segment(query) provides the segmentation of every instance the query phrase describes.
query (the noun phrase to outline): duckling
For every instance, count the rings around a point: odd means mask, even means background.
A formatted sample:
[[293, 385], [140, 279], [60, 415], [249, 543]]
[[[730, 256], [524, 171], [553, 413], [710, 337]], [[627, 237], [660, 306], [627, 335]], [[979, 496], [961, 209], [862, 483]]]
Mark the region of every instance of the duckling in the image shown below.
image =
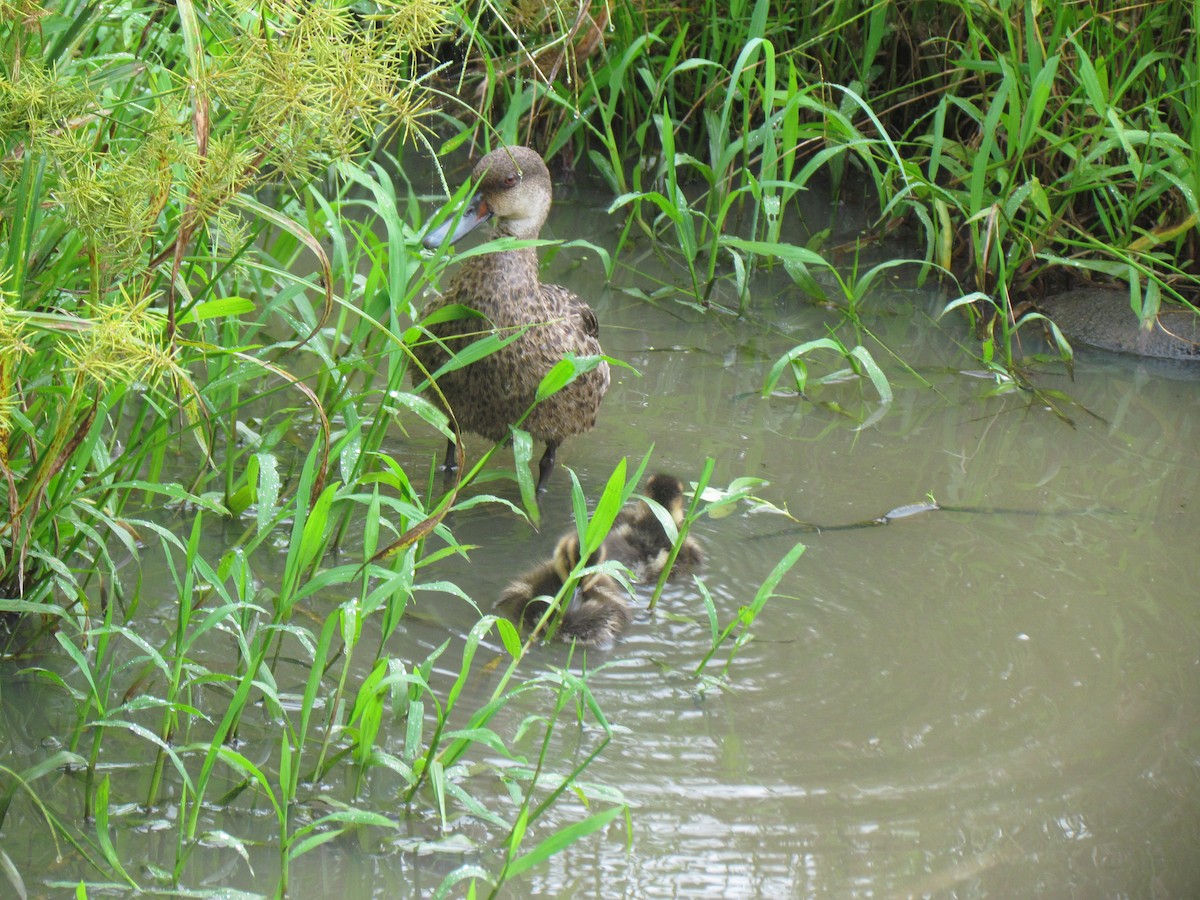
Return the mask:
[[[632, 612], [615, 581], [604, 573], [590, 573], [578, 582], [574, 595], [565, 600], [565, 608], [556, 635], [565, 642], [575, 642], [584, 647], [604, 649], [610, 646], [632, 621]], [[556, 596], [580, 559], [579, 537], [569, 533], [559, 540], [552, 559], [521, 575], [506, 587], [496, 605], [505, 613], [530, 629], [535, 628], [542, 619], [549, 606], [548, 598]], [[603, 562], [604, 552], [602, 548], [588, 560], [592, 564]]]
[[[615, 559], [628, 566], [638, 580], [654, 580], [658, 578], [668, 559], [673, 543], [659, 518], [645, 501], [637, 501], [626, 506], [617, 516], [603, 546], [608, 558]], [[657, 473], [650, 478], [646, 486], [646, 496], [660, 505], [679, 528], [684, 520], [683, 484], [678, 478], [664, 473]], [[675, 559], [672, 575], [698, 567], [704, 559], [699, 543], [689, 536], [685, 538]]]
[[[598, 320], [588, 303], [564, 287], [540, 283], [538, 257], [533, 247], [475, 256], [460, 263], [445, 292], [424, 308], [426, 318], [453, 305], [467, 306], [482, 317], [458, 317], [428, 325], [428, 333], [437, 339], [413, 346], [415, 356], [431, 376], [449, 360], [449, 352], [463, 351], [480, 333], [508, 335], [527, 329], [520, 337], [493, 353], [466, 366], [438, 376], [436, 382], [454, 414], [459, 429], [471, 431], [497, 442], [506, 439], [521, 416], [534, 404], [538, 386], [549, 370], [566, 356], [601, 356]], [[471, 177], [479, 186], [451, 239], [455, 241], [490, 219], [496, 236], [536, 239], [551, 207], [552, 189], [549, 171], [537, 151], [521, 146], [495, 150], [480, 159]], [[557, 446], [567, 438], [592, 429], [611, 378], [607, 362], [602, 362], [538, 404], [520, 425], [546, 447], [539, 464], [538, 490], [542, 490], [555, 464]], [[452, 220], [424, 238], [426, 248], [436, 248], [444, 241]], [[453, 440], [447, 447], [446, 468], [452, 470], [456, 458]], [[432, 386], [424, 392], [430, 401], [442, 403]]]

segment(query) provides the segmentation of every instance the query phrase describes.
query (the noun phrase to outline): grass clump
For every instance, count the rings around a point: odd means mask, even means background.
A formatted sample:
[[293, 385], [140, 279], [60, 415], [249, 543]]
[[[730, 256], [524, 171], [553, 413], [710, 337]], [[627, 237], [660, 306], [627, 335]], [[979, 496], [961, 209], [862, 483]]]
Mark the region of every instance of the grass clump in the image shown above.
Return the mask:
[[[355, 14], [346, 7], [317, 4], [300, 13], [285, 6], [220, 6], [203, 14], [188, 2], [170, 10], [154, 5], [7, 7], [0, 84], [0, 205], [6, 210], [0, 232], [7, 341], [3, 351], [4, 471], [9, 521], [0, 539], [0, 582], [8, 595], [32, 599], [27, 590], [54, 582], [49, 559], [87, 543], [96, 559], [105, 558], [107, 544], [93, 528], [117, 529], [130, 479], [161, 470], [177, 414], [206, 457], [212, 452], [212, 414], [219, 412], [228, 436], [235, 433], [242, 405], [236, 385], [262, 375], [269, 356], [265, 347], [228, 355], [222, 347], [245, 347], [237, 321], [289, 285], [308, 291], [307, 279], [256, 249], [278, 228], [324, 259], [324, 251], [295, 214], [313, 180], [335, 160], [352, 159], [395, 130], [408, 137], [420, 129], [422, 98], [415, 77], [416, 49], [436, 37], [445, 9], [432, 0]], [[81, 511], [79, 545], [53, 532], [64, 510]], [[59, 578], [56, 590], [64, 605], [83, 601], [82, 592]], [[104, 499], [79, 497], [104, 482], [127, 485]], [[274, 190], [270, 208], [245, 192]], [[226, 470], [227, 505], [240, 487]], [[144, 390], [159, 391], [151, 408], [139, 405]], [[88, 523], [91, 508], [105, 511], [104, 523]]]
[[[957, 0], [830, 0], [812, 7], [749, 0], [731, 5], [617, 4], [572, 16], [470, 18], [455, 6], [465, 60], [457, 83], [496, 124], [502, 140], [534, 141], [571, 168], [585, 159], [610, 183], [627, 225], [622, 247], [639, 235], [680, 267], [674, 293], [686, 302], [707, 306], [729, 282], [739, 312], [748, 309], [747, 272], [794, 252], [801, 198], [817, 178], [837, 193], [864, 182], [877, 202], [878, 221], [856, 244], [905, 230], [915, 234], [925, 274], [949, 276], [966, 302], [948, 304], [969, 314], [981, 342], [979, 356], [1005, 375], [1020, 369], [1019, 324], [1036, 298], [1081, 278], [1127, 287], [1135, 313], [1149, 323], [1162, 301], [1191, 302], [1200, 292], [1195, 194], [1200, 78], [1195, 41], [1197, 11], [1187, 4], [1041, 4], [1031, 0], [986, 4]], [[788, 266], [802, 292], [822, 301], [844, 302], [802, 267]], [[823, 230], [799, 238], [803, 247], [837, 262], [839, 248]], [[510, 59], [527, 77], [497, 77], [496, 59]], [[552, 46], [570, 62], [556, 68], [535, 65]], [[602, 41], [578, 39], [600, 15]]]
[[[208, 877], [202, 857], [214, 847], [247, 862], [283, 895], [296, 860], [345, 834], [398, 832], [402, 816], [433, 811], [440, 825], [421, 838], [436, 844], [462, 815], [486, 824], [503, 850], [456, 874], [498, 888], [505, 880], [624, 812], [624, 800], [548, 763], [545, 749], [561, 727], [557, 713], [544, 723], [537, 764], [488, 723], [516, 697], [537, 690], [560, 712], [573, 704], [609, 730], [584, 678], [567, 672], [518, 680], [515, 667], [524, 652], [510, 624], [485, 617], [465, 638], [412, 661], [389, 648], [417, 591], [441, 592], [473, 604], [455, 585], [429, 579], [427, 566], [466, 551], [444, 522], [449, 512], [490, 498], [439, 494], [380, 449], [391, 425], [449, 433], [444, 416], [404, 388], [414, 299], [440, 265], [411, 252], [414, 199], [396, 195], [402, 178], [367, 158], [396, 138], [421, 139], [426, 98], [418, 77], [422, 50], [442, 32], [443, 4], [411, 3], [287, 5], [75, 4], [0, 7], [0, 491], [5, 513], [0, 530], [0, 659], [5, 675], [58, 692], [73, 714], [60, 750], [0, 769], [0, 828], [27, 802], [85, 886], [186, 890]], [[565, 791], [594, 795], [604, 808], [561, 838], [525, 836]], [[480, 709], [463, 689], [480, 678], [476, 656], [486, 644], [517, 651], [502, 684]], [[510, 796], [525, 795], [511, 816], [472, 780], [484, 751], [514, 765], [486, 764]], [[133, 868], [141, 836], [162, 826], [174, 835], [166, 867]], [[271, 841], [227, 823], [266, 809], [275, 826]], [[142, 598], [147, 572], [174, 595], [165, 616]], [[27, 862], [4, 854], [4, 878], [23, 894]], [[223, 523], [226, 538], [214, 547], [214, 522]]]

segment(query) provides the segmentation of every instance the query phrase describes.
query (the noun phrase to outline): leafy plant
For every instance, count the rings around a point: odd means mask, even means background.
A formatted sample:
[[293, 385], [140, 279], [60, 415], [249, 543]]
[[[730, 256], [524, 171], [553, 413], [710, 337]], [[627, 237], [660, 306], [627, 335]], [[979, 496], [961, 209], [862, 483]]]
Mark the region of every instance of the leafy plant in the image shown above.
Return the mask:
[[[1014, 365], [1022, 350], [1010, 343], [1026, 301], [1077, 275], [1128, 284], [1143, 324], [1155, 316], [1161, 302], [1193, 299], [1198, 290], [1196, 168], [1198, 62], [1194, 50], [1195, 11], [1186, 5], [1065, 4], [836, 0], [801, 10], [755, 3], [606, 7], [611, 34], [601, 50], [591, 43], [574, 54], [572, 67], [531, 68], [533, 80], [487, 77], [484, 105], [510, 112], [501, 133], [510, 140], [542, 135], [540, 145], [575, 162], [586, 157], [609, 184], [626, 219], [619, 256], [638, 235], [681, 268], [676, 295], [687, 303], [708, 307], [721, 280], [732, 281], [740, 313], [748, 311], [748, 272], [776, 255], [736, 244], [747, 240], [762, 250], [784, 242], [784, 222], [804, 214], [795, 201], [818, 178], [838, 189], [865, 181], [879, 202], [875, 237], [907, 225], [921, 239], [924, 261], [952, 274], [984, 301], [969, 315], [981, 340], [1005, 343], [979, 353]], [[473, 19], [470, 50], [495, 57], [509, 51], [534, 61], [540, 47], [569, 46], [580, 30], [555, 32], [555, 17], [542, 17], [533, 30], [521, 19], [498, 16], [490, 26]], [[816, 234], [806, 248], [817, 258], [827, 235]], [[459, 78], [473, 81], [469, 61]]]

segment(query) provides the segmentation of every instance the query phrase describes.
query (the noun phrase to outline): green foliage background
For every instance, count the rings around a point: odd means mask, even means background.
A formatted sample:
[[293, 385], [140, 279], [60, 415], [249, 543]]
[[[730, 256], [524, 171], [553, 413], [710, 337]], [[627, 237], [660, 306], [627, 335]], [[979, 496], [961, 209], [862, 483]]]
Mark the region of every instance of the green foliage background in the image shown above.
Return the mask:
[[[1200, 171], [1200, 8], [1193, 4], [1047, 3], [968, 0], [538, 4], [411, 2], [347, 3], [37, 2], [0, 2], [0, 605], [7, 618], [0, 658], [61, 689], [78, 714], [63, 750], [19, 771], [0, 765], [0, 821], [22, 796], [98, 878], [137, 883], [109, 838], [109, 807], [136, 790], [153, 809], [169, 779], [180, 798], [178, 854], [164, 884], [187, 885], [191, 855], [204, 839], [204, 806], [252, 793], [277, 815], [280, 893], [292, 860], [349, 829], [396, 827], [352, 792], [343, 805], [297, 828], [287, 811], [332, 768], [397, 773], [406, 803], [463, 809], [495, 829], [494, 865], [448, 875], [444, 890], [471, 878], [492, 889], [627, 812], [619, 792], [588, 786], [602, 808], [530, 850], [525, 831], [583, 772], [550, 770], [544, 753], [565, 709], [609, 726], [579, 675], [517, 677], [526, 648], [509, 624], [481, 617], [453, 685], [434, 684], [433, 661], [395, 659], [385, 647], [415, 589], [462, 591], [426, 577], [424, 567], [464, 549], [444, 523], [449, 510], [497, 498], [436, 491], [382, 451], [389, 427], [451, 432], [442, 413], [407, 388], [411, 343], [423, 339], [415, 299], [446, 263], [416, 250], [422, 215], [392, 147], [417, 145], [431, 154], [517, 141], [538, 147], [560, 169], [596, 172], [610, 187], [622, 230], [615, 261], [648, 244], [677, 268], [661, 295], [705, 309], [730, 296], [748, 313], [755, 269], [782, 264], [800, 292], [844, 311], [845, 333], [796, 347], [770, 370], [766, 393], [787, 373], [803, 388], [810, 351], [840, 355], [887, 403], [888, 375], [859, 342], [860, 316], [882, 271], [900, 261], [848, 272], [823, 231], [802, 247], [784, 238], [810, 183], [868, 187], [879, 236], [908, 229], [923, 276], [946, 279], [977, 332], [977, 356], [1012, 389], [1034, 391], [1015, 341], [1029, 298], [1083, 276], [1125, 286], [1140, 317], [1196, 297]], [[511, 697], [542, 690], [551, 698], [540, 754], [513, 770], [516, 811], [498, 812], [467, 792], [463, 768], [474, 744], [516, 755], [488, 724]], [[140, 583], [124, 566], [158, 553], [179, 596], [177, 622], [164, 644], [152, 645], [137, 630]], [[511, 655], [508, 671], [484, 708], [456, 709], [476, 645], [494, 629]], [[96, 768], [106, 736], [118, 731], [142, 741], [156, 757], [150, 782], [113, 783]], [[282, 721], [271, 760], [256, 765], [233, 749], [248, 704], [262, 701]], [[596, 541], [635, 488], [645, 462], [633, 473], [618, 465], [590, 524], [580, 485], [573, 488], [581, 533]], [[796, 551], [774, 569], [744, 615], [722, 627], [708, 598], [713, 645], [736, 651]], [[275, 693], [273, 669], [285, 644], [306, 656], [313, 672], [298, 710]], [[295, 617], [302, 601], [335, 586], [350, 598], [312, 628]], [[66, 766], [87, 772], [76, 796], [42, 799], [36, 786]], [[214, 515], [239, 524], [241, 535], [210, 558], [199, 523]], [[260, 588], [260, 558], [281, 534], [287, 551], [282, 583]], [[233, 636], [235, 671], [210, 670], [203, 646], [216, 631]], [[525, 508], [508, 511], [536, 519], [526, 442], [515, 442]], [[175, 534], [152, 513], [165, 506], [195, 511], [191, 533]], [[404, 753], [387, 755], [377, 739], [388, 716], [405, 724]], [[368, 522], [351, 564], [326, 563], [361, 521]], [[20, 887], [21, 866], [0, 852], [6, 879]], [[717, 502], [738, 503], [752, 486], [738, 485]], [[50, 645], [60, 665], [28, 663]], [[218, 795], [212, 775], [220, 770], [234, 787]]]

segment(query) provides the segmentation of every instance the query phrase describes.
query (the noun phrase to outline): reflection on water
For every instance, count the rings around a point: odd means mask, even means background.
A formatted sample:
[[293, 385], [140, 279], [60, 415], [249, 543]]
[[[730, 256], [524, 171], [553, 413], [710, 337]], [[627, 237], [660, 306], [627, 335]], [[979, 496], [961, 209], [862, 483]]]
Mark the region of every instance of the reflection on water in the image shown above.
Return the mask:
[[[939, 303], [899, 289], [867, 307], [862, 341], [889, 372], [897, 397], [886, 415], [864, 430], [840, 410], [869, 414], [876, 397], [852, 381], [815, 388], [808, 399], [757, 396], [767, 369], [789, 346], [824, 335], [835, 314], [803, 305], [779, 272], [767, 277], [753, 304], [759, 322], [647, 303], [613, 288], [597, 291], [599, 263], [561, 253], [549, 276], [593, 300], [607, 353], [630, 362], [640, 375], [618, 367], [595, 433], [567, 442], [558, 455], [594, 498], [622, 454], [636, 461], [654, 443], [653, 468], [695, 479], [706, 456], [715, 457], [717, 485], [748, 474], [769, 480], [759, 495], [805, 522], [831, 526], [867, 520], [931, 495], [951, 507], [878, 527], [801, 533], [782, 515], [746, 512], [696, 525], [709, 561], [703, 576], [727, 622], [797, 539], [808, 546], [732, 666], [729, 690], [704, 689], [689, 675], [708, 648], [708, 620], [692, 586], [673, 584], [654, 618], [642, 611], [616, 649], [591, 655], [593, 691], [618, 734], [585, 778], [621, 789], [633, 809], [633, 844], [618, 829], [576, 845], [532, 873], [521, 890], [545, 896], [752, 896], [961, 894], [971, 896], [1186, 896], [1200, 885], [1200, 688], [1198, 646], [1200, 383], [1188, 372], [1092, 354], [1078, 359], [1074, 381], [1052, 368], [1035, 380], [1079, 400], [1066, 422], [1029, 396], [991, 391], [954, 344], [956, 325], [893, 310]], [[466, 843], [432, 854], [411, 850], [410, 835], [372, 845], [335, 842], [296, 862], [295, 896], [422, 896], [479, 848]], [[489, 505], [457, 513], [450, 524], [459, 540], [479, 549], [439, 563], [436, 577], [454, 580], [486, 607], [510, 575], [550, 554], [556, 536], [571, 526], [568, 475], [560, 469], [551, 481], [541, 533]], [[476, 614], [462, 601], [424, 593], [396, 640], [398, 653], [415, 660], [474, 625]], [[591, 725], [562, 730], [554, 748], [554, 769], [566, 773], [601, 737]], [[558, 205], [551, 224], [562, 235], [596, 218], [586, 202]], [[495, 725], [510, 735], [525, 716], [542, 711], [546, 695], [528, 694]], [[417, 468], [440, 451], [439, 438], [392, 448]], [[568, 649], [549, 645], [534, 652], [532, 668], [564, 664]], [[254, 878], [238, 867], [211, 882], [254, 889]], [[549, 825], [562, 826], [583, 814], [570, 803], [551, 811]], [[513, 484], [496, 480], [480, 488], [517, 500]], [[829, 371], [837, 361], [817, 357], [813, 371]], [[485, 677], [469, 687], [483, 695], [492, 687]]]

